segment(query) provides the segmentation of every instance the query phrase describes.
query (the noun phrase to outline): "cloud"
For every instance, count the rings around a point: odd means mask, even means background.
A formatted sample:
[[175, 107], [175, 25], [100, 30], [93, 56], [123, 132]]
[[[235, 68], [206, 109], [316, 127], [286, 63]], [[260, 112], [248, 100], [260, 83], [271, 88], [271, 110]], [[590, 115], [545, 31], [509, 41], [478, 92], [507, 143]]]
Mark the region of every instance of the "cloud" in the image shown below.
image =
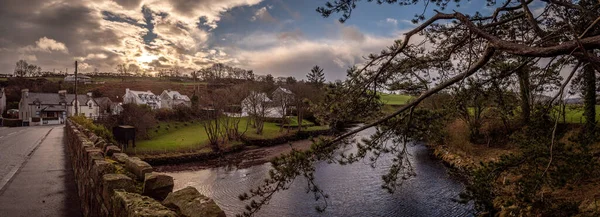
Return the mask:
[[[12, 73], [6, 70], [13, 67], [14, 63], [20, 59], [34, 61], [45, 69], [72, 67], [74, 60], [84, 61], [92, 68], [98, 68], [103, 71], [113, 71], [115, 66], [122, 63], [133, 64], [145, 69], [154, 70], [148, 62], [141, 62], [139, 57], [144, 55], [146, 60], [163, 56], [166, 60], [162, 65], [175, 65], [188, 68], [197, 68], [201, 66], [193, 62], [231, 61], [222, 51], [215, 56], [199, 57], [195, 53], [207, 51], [211, 34], [210, 30], [216, 28], [223, 13], [235, 7], [256, 5], [263, 0], [97, 0], [30, 0], [28, 1], [0, 1], [0, 29], [4, 34], [0, 34], [0, 65], [1, 73]], [[202, 25], [207, 26], [209, 29], [197, 28]], [[147, 34], [152, 34], [155, 38], [147, 38]], [[20, 55], [13, 55], [16, 51]], [[146, 25], [149, 21], [151, 26]]]
[[276, 19], [268, 12], [267, 7], [263, 7], [259, 9], [255, 12], [255, 14], [250, 19], [251, 21], [255, 21], [257, 20], [270, 23], [273, 22], [277, 22], [277, 19]]
[[[363, 57], [371, 53], [377, 53], [386, 47], [392, 44], [396, 38], [392, 37], [382, 37], [363, 33], [357, 27], [351, 26], [335, 25], [334, 28], [337, 28], [337, 33], [329, 37], [321, 39], [315, 39], [305, 38], [301, 31], [295, 31], [283, 33], [261, 33], [263, 38], [276, 38], [279, 40], [269, 40], [268, 43], [263, 41], [261, 47], [244, 47], [244, 49], [239, 49], [239, 47], [233, 47], [226, 50], [231, 56], [231, 57], [239, 62], [238, 66], [249, 69], [253, 69], [255, 73], [262, 74], [271, 74], [274, 76], [294, 76], [302, 80], [313, 65], [319, 65], [325, 69], [326, 78], [329, 80], [342, 79], [345, 77], [347, 68], [354, 65], [364, 63]], [[250, 41], [257, 37], [249, 35], [247, 40]]]
[[390, 24], [397, 25], [398, 23], [399, 22], [395, 19], [391, 18], [388, 18], [387, 17], [386, 22]]
[[154, 11], [167, 13], [168, 14], [176, 19], [188, 24], [198, 23], [198, 18], [203, 17], [206, 19], [206, 25], [212, 28], [217, 28], [217, 23], [220, 19], [223, 12], [235, 7], [255, 5], [263, 1], [261, 0], [147, 0], [143, 2], [147, 7]]
[[357, 27], [353, 26], [343, 26], [341, 29], [341, 33], [342, 39], [347, 40], [355, 41], [358, 42], [362, 42], [365, 40], [365, 36]]
[[28, 45], [19, 49], [18, 48], [18, 52], [24, 53], [43, 52], [51, 52], [56, 51], [64, 53], [68, 53], [68, 50], [64, 43], [59, 42], [53, 39], [50, 39], [46, 37], [41, 38], [35, 42], [35, 46], [33, 45]]
[[50, 52], [54, 51], [58, 51], [66, 53], [68, 53], [68, 50], [64, 43], [58, 42], [56, 40], [47, 38], [48, 37], [44, 37], [42, 38], [41, 38], [36, 42], [37, 48], [41, 49], [39, 50]]

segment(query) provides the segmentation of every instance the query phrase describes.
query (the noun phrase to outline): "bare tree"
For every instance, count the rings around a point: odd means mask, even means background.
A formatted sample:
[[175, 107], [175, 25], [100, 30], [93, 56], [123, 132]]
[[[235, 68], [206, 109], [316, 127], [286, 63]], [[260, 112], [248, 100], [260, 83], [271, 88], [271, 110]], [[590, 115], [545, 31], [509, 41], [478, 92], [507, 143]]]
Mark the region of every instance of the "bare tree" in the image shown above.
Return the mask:
[[117, 73], [121, 76], [122, 81], [126, 80], [125, 79], [125, 76], [127, 76], [129, 72], [129, 66], [127, 64], [123, 63], [124, 64], [118, 64], [116, 68]]
[[19, 60], [18, 62], [17, 60], [16, 66], [14, 72], [14, 76], [17, 77], [24, 77], [27, 75], [27, 71], [29, 64], [24, 60]]
[[256, 129], [256, 133], [260, 135], [263, 131], [265, 118], [268, 111], [268, 107], [271, 101], [266, 94], [261, 92], [257, 92], [253, 90], [242, 102], [242, 108], [247, 112], [250, 117], [249, 121], [253, 121], [253, 125]]
[[273, 101], [274, 105], [278, 107], [277, 111], [281, 116], [281, 122], [280, 131], [283, 131], [284, 126], [287, 122], [287, 113], [290, 107], [294, 100], [294, 98], [293, 93], [289, 90], [285, 88], [279, 87], [273, 93]]

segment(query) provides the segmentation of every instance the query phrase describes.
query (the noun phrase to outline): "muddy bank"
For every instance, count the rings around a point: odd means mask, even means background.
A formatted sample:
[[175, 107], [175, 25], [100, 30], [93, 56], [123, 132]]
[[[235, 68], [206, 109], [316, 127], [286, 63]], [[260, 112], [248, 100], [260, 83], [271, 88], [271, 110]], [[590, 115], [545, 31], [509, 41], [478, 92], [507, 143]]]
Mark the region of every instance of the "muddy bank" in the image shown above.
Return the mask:
[[223, 154], [214, 158], [201, 161], [191, 162], [179, 164], [154, 166], [155, 171], [162, 172], [169, 172], [189, 170], [199, 170], [219, 167], [242, 168], [246, 168], [257, 165], [263, 164], [270, 161], [272, 158], [291, 152], [293, 149], [298, 150], [308, 150], [312, 144], [311, 140], [307, 139], [274, 146], [246, 149], [236, 152]]
[[[279, 150], [282, 145], [287, 146], [291, 143], [297, 143], [297, 141], [308, 141], [308, 139], [321, 136], [331, 136], [333, 132], [330, 130], [318, 130], [316, 131], [303, 131], [271, 139], [254, 139], [244, 138], [241, 145], [236, 145], [223, 149], [218, 153], [202, 149], [189, 152], [178, 152], [158, 154], [144, 154], [134, 155], [154, 166], [190, 164], [212, 165], [225, 166], [231, 162], [235, 163], [237, 161], [241, 161], [240, 158], [244, 159], [248, 158], [253, 159], [258, 159], [262, 162], [267, 162], [269, 158], [261, 161], [259, 156], [268, 155], [269, 152], [278, 152], [276, 151], [271, 151], [271, 147], [279, 147], [272, 150]], [[238, 152], [244, 152], [249, 156], [246, 156]]]

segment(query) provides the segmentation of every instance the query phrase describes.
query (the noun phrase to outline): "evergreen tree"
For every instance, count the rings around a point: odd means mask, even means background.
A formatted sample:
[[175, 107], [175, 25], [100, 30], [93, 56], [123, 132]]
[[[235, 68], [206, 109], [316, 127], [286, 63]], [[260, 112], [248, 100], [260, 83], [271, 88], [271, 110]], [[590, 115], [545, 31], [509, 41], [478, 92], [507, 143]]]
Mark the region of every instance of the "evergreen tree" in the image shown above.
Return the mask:
[[319, 86], [323, 84], [325, 81], [324, 72], [323, 74], [323, 69], [321, 68], [317, 65], [315, 65], [307, 76], [308, 80], [311, 84], [319, 85]]

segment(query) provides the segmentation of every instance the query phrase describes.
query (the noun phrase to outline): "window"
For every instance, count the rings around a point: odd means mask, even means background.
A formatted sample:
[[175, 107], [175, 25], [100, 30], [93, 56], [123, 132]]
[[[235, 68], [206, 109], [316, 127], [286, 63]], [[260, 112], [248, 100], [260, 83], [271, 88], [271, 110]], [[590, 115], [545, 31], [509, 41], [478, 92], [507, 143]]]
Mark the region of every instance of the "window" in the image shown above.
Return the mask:
[[88, 103], [89, 109], [92, 109], [93, 105], [93, 103], [91, 102]]

